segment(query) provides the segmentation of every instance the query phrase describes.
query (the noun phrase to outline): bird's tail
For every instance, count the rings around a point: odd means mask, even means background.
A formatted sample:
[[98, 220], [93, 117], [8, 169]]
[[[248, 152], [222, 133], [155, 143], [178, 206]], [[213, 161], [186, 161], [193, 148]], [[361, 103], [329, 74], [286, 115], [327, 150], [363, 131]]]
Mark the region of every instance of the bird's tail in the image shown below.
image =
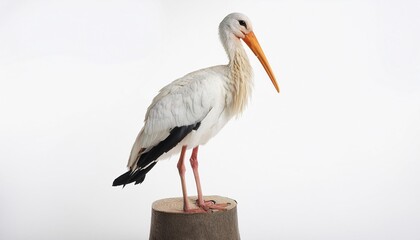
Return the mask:
[[135, 170], [134, 171], [130, 170], [120, 176], [114, 180], [113, 185], [114, 186], [118, 186], [123, 185], [123, 187], [127, 184], [134, 182], [136, 183], [134, 184], [139, 184], [143, 182], [145, 178], [147, 173], [154, 167], [157, 162], [153, 162], [148, 166], [144, 168]]

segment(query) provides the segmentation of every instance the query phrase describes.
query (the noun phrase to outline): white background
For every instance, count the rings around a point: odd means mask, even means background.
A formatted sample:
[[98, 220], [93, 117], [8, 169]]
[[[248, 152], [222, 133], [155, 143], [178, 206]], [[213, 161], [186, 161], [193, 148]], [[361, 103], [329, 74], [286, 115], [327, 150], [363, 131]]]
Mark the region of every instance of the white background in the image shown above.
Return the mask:
[[[253, 22], [255, 32], [274, 70], [282, 91], [277, 94], [257, 59], [249, 54], [255, 73], [255, 89], [251, 104], [241, 118], [232, 121], [200, 151], [199, 159], [204, 193], [227, 196], [238, 200], [240, 232], [243, 239], [420, 239], [420, 233], [420, 16], [420, 5], [418, 1], [178, 1], [11, 1], [0, 0], [0, 239], [148, 239], [151, 205], [154, 200], [181, 195], [175, 157], [157, 164], [141, 186], [128, 186], [124, 189], [110, 187], [113, 179], [123, 173], [133, 141], [141, 127], [146, 108], [161, 87], [191, 71], [228, 62], [218, 39], [218, 23], [230, 12], [244, 12]], [[187, 176], [190, 195], [195, 195], [193, 178], [190, 169]]]

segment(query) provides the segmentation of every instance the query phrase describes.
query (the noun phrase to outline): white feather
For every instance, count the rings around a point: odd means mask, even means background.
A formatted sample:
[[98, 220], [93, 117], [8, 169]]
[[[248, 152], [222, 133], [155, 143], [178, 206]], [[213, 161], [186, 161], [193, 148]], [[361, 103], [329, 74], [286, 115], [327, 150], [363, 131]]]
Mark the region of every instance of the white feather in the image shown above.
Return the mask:
[[[227, 80], [229, 75], [227, 66], [216, 66], [193, 72], [173, 82], [160, 90], [159, 94], [153, 99], [152, 103], [148, 109], [145, 118], [145, 124], [136, 139], [131, 152], [128, 167], [133, 167], [142, 148], [147, 149], [153, 147], [169, 136], [171, 130], [176, 127], [189, 125], [201, 122], [199, 129], [188, 135], [178, 146], [186, 145], [192, 147], [199, 145], [204, 144], [220, 130], [232, 116], [229, 116], [226, 110], [226, 97], [229, 93], [228, 89]], [[179, 151], [176, 147], [168, 154], [162, 155], [160, 159], [168, 157], [171, 153]]]

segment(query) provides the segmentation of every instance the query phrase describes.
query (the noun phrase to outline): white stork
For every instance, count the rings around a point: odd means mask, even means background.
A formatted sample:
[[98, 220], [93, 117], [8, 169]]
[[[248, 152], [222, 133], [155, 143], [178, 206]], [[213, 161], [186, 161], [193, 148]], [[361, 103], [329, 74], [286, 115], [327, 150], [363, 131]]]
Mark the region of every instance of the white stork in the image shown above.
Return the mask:
[[[149, 106], [146, 113], [143, 127], [138, 135], [132, 148], [128, 163], [128, 171], [113, 181], [113, 186], [125, 185], [133, 182], [138, 184], [143, 182], [147, 173], [153, 168], [158, 161], [176, 153], [181, 153], [177, 166], [181, 180], [185, 212], [202, 212], [211, 209], [220, 209], [224, 206], [210, 202], [204, 201], [199, 177], [197, 156], [199, 146], [204, 144], [221, 130], [230, 119], [243, 111], [249, 100], [253, 84], [251, 67], [246, 53], [240, 40], [244, 41], [258, 58], [269, 76], [278, 93], [279, 88], [274, 75], [266, 58], [254, 34], [252, 25], [248, 17], [240, 13], [231, 13], [224, 18], [219, 26], [219, 33], [221, 41], [229, 59], [228, 64], [203, 69], [190, 73], [183, 77], [174, 81], [162, 89]], [[192, 208], [189, 202], [186, 188], [184, 158], [186, 150], [193, 148], [190, 161], [196, 184], [198, 198], [196, 202], [197, 208]]]

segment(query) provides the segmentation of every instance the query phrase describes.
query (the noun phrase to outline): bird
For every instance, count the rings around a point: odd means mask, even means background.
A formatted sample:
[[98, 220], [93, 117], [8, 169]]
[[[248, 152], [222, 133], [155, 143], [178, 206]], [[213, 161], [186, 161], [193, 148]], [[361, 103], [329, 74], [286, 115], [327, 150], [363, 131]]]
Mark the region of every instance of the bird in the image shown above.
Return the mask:
[[[225, 209], [226, 205], [204, 200], [198, 170], [198, 153], [199, 147], [205, 144], [221, 130], [229, 120], [243, 112], [249, 101], [253, 87], [253, 71], [241, 40], [247, 45], [259, 60], [269, 77], [277, 92], [280, 92], [279, 86], [265, 55], [254, 33], [252, 24], [249, 18], [241, 13], [230, 13], [219, 23], [219, 37], [229, 60], [227, 64], [215, 66], [191, 72], [163, 87], [153, 99], [145, 114], [144, 125], [137, 136], [131, 151], [127, 166], [129, 170], [114, 180], [113, 186], [124, 186], [131, 183], [139, 184], [144, 181], [147, 173], [156, 165], [159, 160], [165, 159], [174, 154], [179, 154], [177, 167], [180, 178], [183, 198], [183, 211], [187, 213], [206, 212]], [[197, 198], [196, 203], [190, 203], [188, 198], [185, 175], [186, 169], [184, 161], [186, 151], [192, 149], [190, 163], [196, 184]]]

